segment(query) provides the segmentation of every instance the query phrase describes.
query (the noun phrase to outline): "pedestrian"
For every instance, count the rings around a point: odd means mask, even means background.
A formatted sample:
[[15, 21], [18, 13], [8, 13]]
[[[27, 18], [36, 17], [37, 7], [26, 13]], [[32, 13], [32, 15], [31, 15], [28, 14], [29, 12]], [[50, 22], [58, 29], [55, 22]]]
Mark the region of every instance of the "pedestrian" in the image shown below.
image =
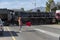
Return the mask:
[[19, 29], [20, 33], [21, 32], [22, 26], [22, 18], [20, 17], [18, 17]]

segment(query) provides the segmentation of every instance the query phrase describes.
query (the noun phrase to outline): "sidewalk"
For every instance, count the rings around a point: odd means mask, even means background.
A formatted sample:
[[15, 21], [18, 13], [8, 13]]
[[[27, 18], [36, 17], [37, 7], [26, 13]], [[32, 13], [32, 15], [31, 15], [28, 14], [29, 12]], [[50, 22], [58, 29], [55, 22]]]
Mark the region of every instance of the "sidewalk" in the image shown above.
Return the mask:
[[41, 25], [39, 26], [44, 26], [49, 27], [56, 28], [60, 29], [60, 25]]

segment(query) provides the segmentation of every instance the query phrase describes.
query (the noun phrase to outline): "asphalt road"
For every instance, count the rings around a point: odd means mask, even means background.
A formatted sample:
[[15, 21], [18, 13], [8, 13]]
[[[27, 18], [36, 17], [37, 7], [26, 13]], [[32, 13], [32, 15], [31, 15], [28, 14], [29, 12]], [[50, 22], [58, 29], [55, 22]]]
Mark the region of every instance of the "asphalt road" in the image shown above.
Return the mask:
[[34, 26], [34, 28], [42, 29], [43, 30], [55, 33], [60, 34], [60, 25], [41, 25], [37, 26]]
[[[13, 40], [15, 39], [16, 40], [45, 40], [43, 38], [39, 36], [40, 35], [36, 32], [37, 31], [33, 29], [25, 26], [23, 26], [22, 31], [20, 34], [19, 29], [18, 27], [9, 27], [9, 30], [14, 32], [11, 32], [14, 37]], [[42, 33], [41, 32], [41, 34], [42, 34]]]
[[[34, 29], [41, 29], [48, 32], [55, 33], [59, 35], [60, 35], [60, 28], [54, 28], [53, 25], [39, 25], [37, 26], [38, 25], [30, 27], [23, 26], [21, 34], [19, 31], [19, 27], [17, 26], [4, 26], [4, 33], [2, 37], [0, 37], [0, 40], [57, 40], [58, 39], [59, 40], [58, 37], [56, 38], [53, 36], [45, 34]], [[60, 26], [58, 25], [54, 27]]]

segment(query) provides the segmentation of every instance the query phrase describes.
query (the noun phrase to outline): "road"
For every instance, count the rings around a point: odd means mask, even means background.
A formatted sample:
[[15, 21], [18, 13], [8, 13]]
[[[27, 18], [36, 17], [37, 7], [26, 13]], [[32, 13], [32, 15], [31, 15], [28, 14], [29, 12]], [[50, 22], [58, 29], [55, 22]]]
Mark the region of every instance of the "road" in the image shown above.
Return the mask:
[[[36, 26], [32, 26], [32, 27], [26, 27], [26, 26], [23, 26], [22, 31], [20, 34], [18, 26], [4, 26], [4, 35], [2, 37], [0, 37], [0, 40], [57, 40], [58, 39], [59, 40], [58, 36], [60, 36], [60, 28], [55, 28], [57, 27], [60, 26], [60, 25], [56, 25], [56, 26], [55, 25], [36, 25]], [[44, 32], [40, 32], [40, 31], [44, 31]], [[36, 29], [39, 29], [39, 30], [36, 30]], [[41, 30], [39, 31], [39, 30]]]

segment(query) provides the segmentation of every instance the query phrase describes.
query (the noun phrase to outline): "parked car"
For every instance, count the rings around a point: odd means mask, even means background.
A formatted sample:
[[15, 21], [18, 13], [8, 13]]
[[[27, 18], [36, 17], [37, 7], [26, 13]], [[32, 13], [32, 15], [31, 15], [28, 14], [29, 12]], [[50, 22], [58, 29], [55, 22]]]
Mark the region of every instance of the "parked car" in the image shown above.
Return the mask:
[[2, 37], [3, 33], [3, 22], [0, 18], [0, 34]]

